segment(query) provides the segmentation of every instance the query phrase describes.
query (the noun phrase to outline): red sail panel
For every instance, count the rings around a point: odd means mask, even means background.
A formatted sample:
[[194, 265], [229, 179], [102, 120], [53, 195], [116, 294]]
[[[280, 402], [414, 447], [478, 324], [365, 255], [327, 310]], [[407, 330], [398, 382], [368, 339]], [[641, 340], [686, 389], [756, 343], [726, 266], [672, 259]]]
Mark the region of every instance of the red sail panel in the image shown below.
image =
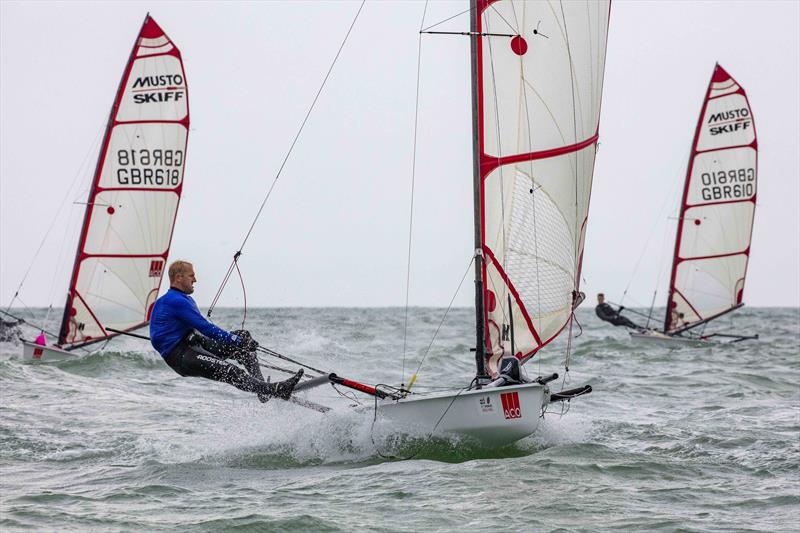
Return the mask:
[[749, 255], [756, 199], [757, 167], [757, 137], [751, 109], [745, 91], [721, 66], [716, 65], [703, 102], [690, 156], [680, 212], [665, 322], [665, 331], [679, 330], [710, 319], [741, 304]]
[[125, 69], [115, 98], [98, 160], [82, 228], [58, 343], [67, 347], [75, 347], [113, 336], [106, 328], [129, 330], [146, 325], [164, 273], [182, 188], [189, 124], [188, 92], [180, 51], [153, 19], [148, 14], [142, 26]]
[[[500, 357], [511, 354], [524, 361], [556, 337], [572, 319], [573, 293], [578, 290], [599, 126], [610, 2], [551, 2], [512, 0], [479, 0], [477, 31], [483, 33], [477, 44], [477, 82], [481, 171], [480, 206], [483, 264], [485, 338], [488, 372], [495, 374]], [[515, 348], [511, 352], [512, 327]]]

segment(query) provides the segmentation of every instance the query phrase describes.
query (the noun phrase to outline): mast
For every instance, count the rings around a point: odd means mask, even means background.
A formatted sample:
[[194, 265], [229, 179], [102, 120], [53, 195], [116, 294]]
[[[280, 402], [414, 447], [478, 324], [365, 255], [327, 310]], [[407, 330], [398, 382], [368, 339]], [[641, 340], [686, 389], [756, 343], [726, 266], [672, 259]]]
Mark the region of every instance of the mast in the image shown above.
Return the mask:
[[479, 103], [478, 84], [478, 40], [482, 37], [477, 33], [479, 12], [477, 0], [470, 0], [470, 30], [471, 80], [473, 163], [473, 197], [474, 219], [475, 304], [476, 318], [476, 345], [475, 356], [477, 377], [485, 376], [485, 344], [483, 296], [483, 282], [482, 278], [483, 262], [481, 227], [481, 173], [480, 169], [481, 153], [480, 140], [481, 136], [478, 107]]
[[[68, 290], [57, 344], [62, 346], [66, 340], [69, 330], [70, 311], [73, 297], [71, 288], [74, 284], [82, 254], [81, 243], [85, 242], [89, 219], [92, 208], [92, 202], [96, 194], [98, 185], [98, 177], [101, 171], [103, 163], [103, 152], [108, 145], [116, 113], [119, 106], [123, 87], [128, 73], [129, 65], [133, 62], [138, 43], [138, 38], [132, 47], [126, 67], [120, 79], [114, 101], [110, 110], [94, 173], [92, 182], [86, 203], [86, 207], [72, 271]], [[139, 33], [140, 34], [149, 18], [149, 11], [146, 15]]]
[[694, 151], [698, 141], [702, 124], [702, 120], [705, 113], [708, 102], [708, 97], [711, 91], [711, 81], [710, 81], [699, 113], [698, 120], [692, 144], [692, 149], [687, 166], [685, 182], [678, 215], [678, 222], [675, 241], [675, 246], [666, 308], [665, 312], [663, 332], [669, 331], [671, 319], [671, 311], [676, 272], [679, 261], [679, 255], [683, 225], [683, 218], [685, 211], [694, 160]]

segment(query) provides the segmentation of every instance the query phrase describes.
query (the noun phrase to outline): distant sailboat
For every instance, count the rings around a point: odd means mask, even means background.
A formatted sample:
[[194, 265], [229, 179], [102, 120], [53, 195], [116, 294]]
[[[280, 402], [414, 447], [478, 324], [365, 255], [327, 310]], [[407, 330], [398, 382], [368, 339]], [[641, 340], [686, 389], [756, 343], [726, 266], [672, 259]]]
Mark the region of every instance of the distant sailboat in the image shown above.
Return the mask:
[[693, 344], [706, 342], [713, 337], [727, 338], [737, 341], [758, 337], [727, 333], [695, 334], [696, 329], [743, 306], [743, 296], [756, 202], [757, 168], [757, 136], [751, 109], [745, 91], [721, 66], [716, 64], [701, 110], [691, 151], [681, 205], [663, 329], [630, 333], [633, 340], [674, 344], [688, 343]]
[[127, 332], [147, 325], [163, 276], [182, 190], [189, 122], [188, 93], [180, 51], [148, 14], [144, 21], [123, 74], [109, 117], [89, 196], [56, 345], [50, 346], [24, 341], [23, 358], [29, 360], [55, 360], [73, 357], [70, 350], [108, 339], [122, 331]]

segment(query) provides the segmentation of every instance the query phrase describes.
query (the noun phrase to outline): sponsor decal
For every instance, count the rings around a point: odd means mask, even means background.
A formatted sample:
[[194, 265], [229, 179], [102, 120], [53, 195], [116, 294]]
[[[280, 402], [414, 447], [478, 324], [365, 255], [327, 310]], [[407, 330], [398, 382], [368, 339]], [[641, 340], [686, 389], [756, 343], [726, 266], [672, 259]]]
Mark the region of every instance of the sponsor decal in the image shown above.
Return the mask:
[[167, 74], [163, 75], [142, 76], [135, 79], [132, 86], [133, 100], [136, 104], [174, 102], [182, 101], [185, 97], [185, 87], [182, 87], [184, 80], [180, 74]]
[[738, 131], [743, 131], [751, 127], [752, 123], [750, 117], [748, 108], [740, 108], [736, 109], [723, 111], [711, 114], [707, 122], [710, 135], [714, 136], [725, 133], [730, 133]]
[[35, 359], [39, 359], [42, 357], [43, 353], [43, 349], [41, 348], [35, 348], [33, 354], [33, 358]]
[[217, 358], [200, 354], [196, 354], [197, 359], [209, 362], [216, 365], [221, 365], [226, 366], [229, 364], [228, 363]]
[[505, 419], [521, 418], [521, 409], [519, 400], [518, 391], [513, 391], [515, 392], [503, 393], [500, 396]]
[[163, 260], [151, 260], [150, 266], [149, 277], [156, 277], [160, 278], [163, 272], [164, 262]]
[[491, 397], [487, 396], [479, 399], [480, 408], [482, 413], [491, 413], [495, 412], [494, 405], [491, 401]]

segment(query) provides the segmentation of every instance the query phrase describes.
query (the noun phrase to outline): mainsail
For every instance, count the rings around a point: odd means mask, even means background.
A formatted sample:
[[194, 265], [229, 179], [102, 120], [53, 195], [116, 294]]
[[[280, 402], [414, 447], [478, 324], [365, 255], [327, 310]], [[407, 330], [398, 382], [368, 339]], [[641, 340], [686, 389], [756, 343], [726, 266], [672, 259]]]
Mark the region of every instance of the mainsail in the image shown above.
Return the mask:
[[181, 193], [189, 123], [188, 97], [185, 74], [179, 50], [148, 14], [143, 23], [123, 75], [113, 104], [90, 191], [60, 331], [58, 345], [71, 348], [104, 339], [113, 335], [107, 328], [127, 331], [147, 324], [164, 271]]
[[707, 321], [742, 305], [743, 292], [750, 247], [756, 197], [757, 163], [757, 138], [750, 105], [743, 89], [721, 66], [716, 65], [703, 103], [690, 157], [680, 212], [665, 322], [665, 331], [681, 331]]
[[480, 224], [482, 260], [484, 346], [488, 372], [495, 375], [499, 358], [512, 355], [524, 362], [557, 336], [570, 323], [579, 284], [599, 126], [610, 2], [554, 2], [511, 0], [477, 0], [477, 31], [484, 36], [477, 39], [477, 98], [480, 187]]

